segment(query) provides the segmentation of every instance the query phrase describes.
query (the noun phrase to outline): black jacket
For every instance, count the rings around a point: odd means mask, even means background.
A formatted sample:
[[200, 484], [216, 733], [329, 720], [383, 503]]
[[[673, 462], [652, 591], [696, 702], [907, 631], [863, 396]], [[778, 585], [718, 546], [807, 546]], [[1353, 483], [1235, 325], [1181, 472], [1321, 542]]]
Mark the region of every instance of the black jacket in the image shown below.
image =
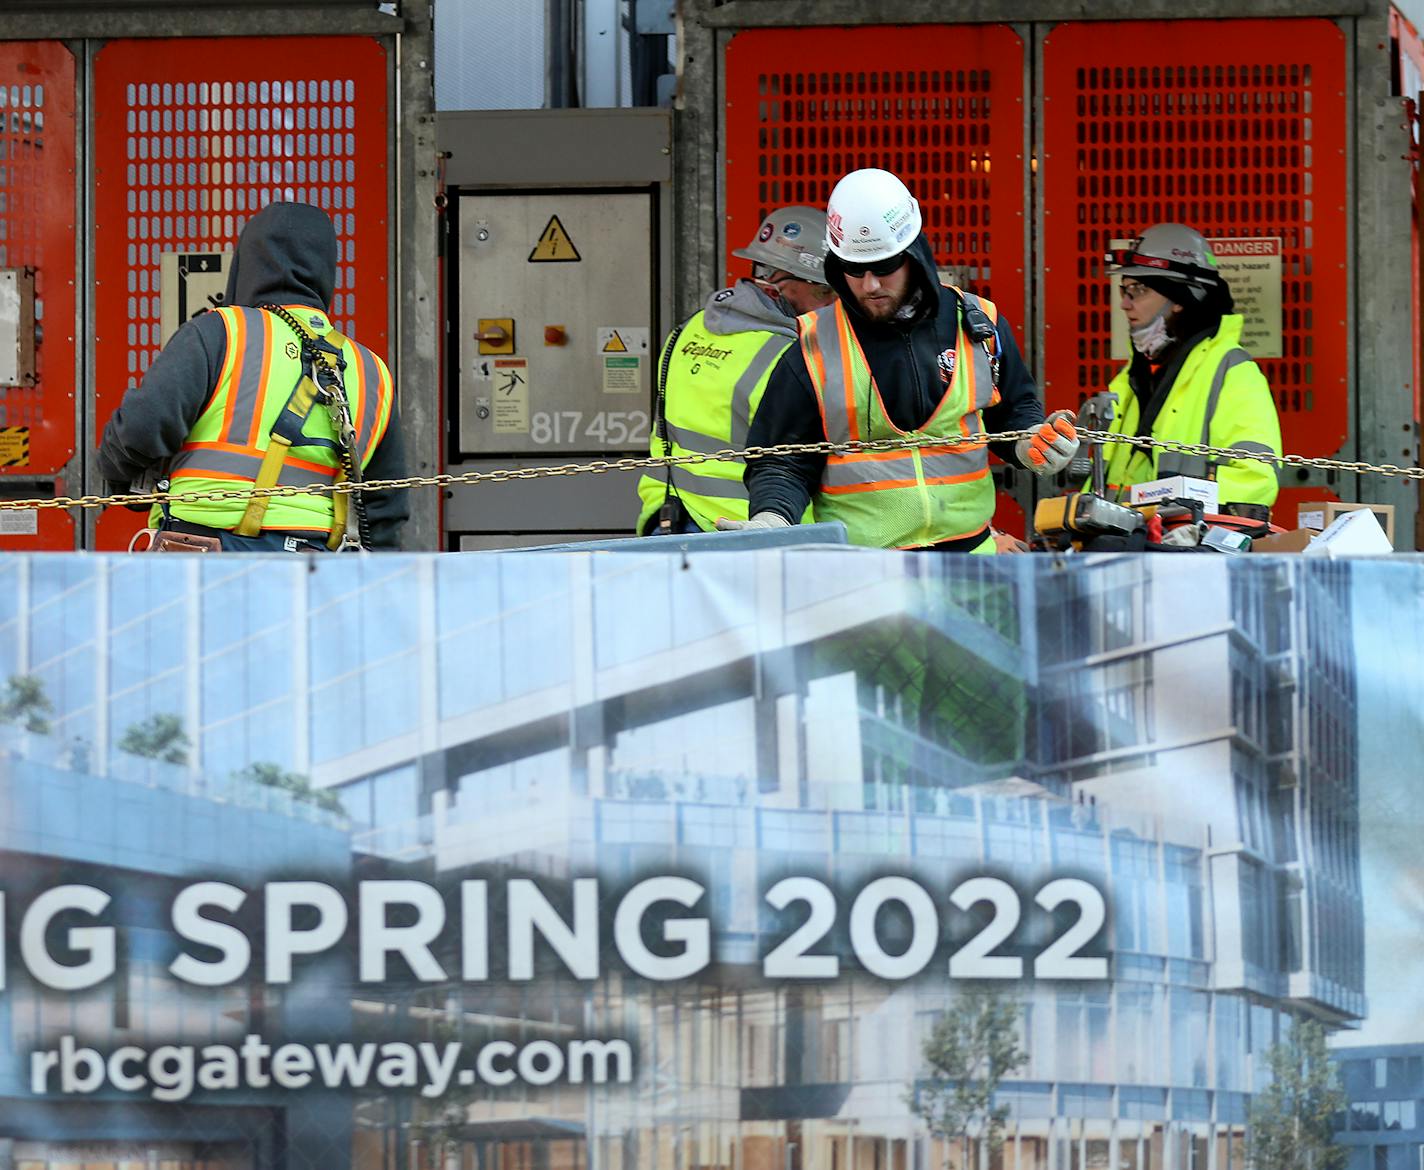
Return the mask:
[[[126, 490], [150, 470], [158, 470], [179, 452], [218, 384], [226, 352], [226, 330], [219, 315], [205, 312], [184, 324], [157, 356], [137, 387], [130, 387], [105, 429], [96, 460], [100, 473], [114, 491]], [[250, 306], [266, 303], [307, 305], [328, 312], [335, 284], [337, 241], [329, 216], [318, 208], [298, 203], [274, 203], [253, 217], [241, 234], [230, 269], [224, 304]], [[365, 500], [374, 547], [399, 548], [399, 527], [410, 515], [405, 490], [366, 493]], [[406, 473], [397, 410], [393, 404], [388, 428], [363, 473], [367, 479], [402, 478]]]
[[[847, 285], [837, 256], [829, 251], [824, 261], [827, 280], [845, 304], [892, 423], [903, 430], [913, 430], [927, 422], [944, 395], [937, 363], [939, 353], [956, 345], [961, 299], [941, 286], [928, 239], [922, 232], [910, 249], [920, 299], [909, 319], [883, 323], [865, 318]], [[747, 443], [756, 446], [825, 441], [824, 429], [801, 349], [795, 344], [786, 351], [773, 372], [751, 428]], [[821, 483], [825, 455], [788, 455], [749, 460], [743, 477], [750, 495], [750, 515], [770, 510], [796, 524]], [[1045, 414], [1034, 382], [1025, 365], [1008, 322], [1001, 315], [997, 323], [1001, 402], [982, 413], [988, 431], [1029, 429], [1041, 423]], [[994, 444], [994, 453], [1011, 465], [1020, 465], [1011, 444]], [[976, 535], [958, 543], [975, 544], [982, 538]]]

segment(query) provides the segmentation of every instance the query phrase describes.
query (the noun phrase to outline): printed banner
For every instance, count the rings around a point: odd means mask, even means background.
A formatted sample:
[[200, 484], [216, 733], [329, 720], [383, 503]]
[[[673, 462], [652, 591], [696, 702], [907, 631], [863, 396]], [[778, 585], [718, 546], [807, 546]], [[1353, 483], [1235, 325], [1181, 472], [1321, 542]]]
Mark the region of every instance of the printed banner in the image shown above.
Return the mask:
[[1424, 746], [1424, 560], [1179, 556], [959, 557], [797, 549], [686, 555], [534, 553], [351, 557], [11, 556], [0, 561], [0, 1160], [3, 1170], [941, 1170], [1203, 1170], [1419, 1166], [1424, 1078], [1419, 787]]

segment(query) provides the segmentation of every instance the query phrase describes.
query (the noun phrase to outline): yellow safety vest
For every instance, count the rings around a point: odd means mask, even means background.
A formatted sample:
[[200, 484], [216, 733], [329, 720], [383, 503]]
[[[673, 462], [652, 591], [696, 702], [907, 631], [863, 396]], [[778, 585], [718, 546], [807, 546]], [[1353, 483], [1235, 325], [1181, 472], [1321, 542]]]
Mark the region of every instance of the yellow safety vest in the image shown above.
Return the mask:
[[[985, 444], [942, 446], [933, 443], [913, 449], [829, 455], [813, 508], [815, 521], [840, 520], [846, 524], [850, 543], [883, 548], [921, 547], [972, 535], [987, 527], [995, 510], [995, 493]], [[903, 432], [891, 422], [844, 304], [837, 302], [798, 318], [800, 343], [828, 441], [835, 443], [899, 438], [938, 439], [969, 437], [985, 433], [980, 411], [1000, 401], [993, 375], [995, 353], [989, 340], [976, 344], [967, 337], [960, 314], [953, 371], [932, 417], [918, 429]], [[996, 324], [997, 308], [990, 302], [954, 288], [964, 305], [981, 309]], [[994, 552], [991, 537], [972, 552]]]
[[[230, 307], [217, 310], [226, 330], [226, 351], [218, 380], [180, 452], [168, 463], [173, 493], [234, 488], [255, 481], [275, 423], [302, 376], [298, 338], [278, 316], [252, 307]], [[344, 383], [362, 468], [368, 463], [387, 428], [393, 403], [393, 379], [381, 359], [364, 346], [343, 338]], [[333, 427], [325, 407], [318, 405], [309, 415], [302, 432], [312, 444], [292, 446], [278, 477], [278, 484], [295, 486], [336, 481], [340, 461]], [[329, 493], [271, 498], [262, 521], [262, 530], [331, 532], [335, 509]], [[217, 529], [233, 530], [245, 515], [245, 498], [171, 503], [169, 512], [176, 518]], [[318, 338], [333, 330], [327, 314], [307, 306], [283, 306]]]
[[[651, 456], [702, 454], [745, 447], [748, 430], [776, 363], [792, 342], [791, 338], [758, 329], [718, 335], [707, 330], [703, 312], [699, 310], [669, 342], [675, 347], [669, 359], [665, 346], [663, 357], [668, 369], [665, 406], [666, 446], [656, 420], [649, 447]], [[672, 466], [672, 485], [694, 522], [704, 531], [714, 531], [717, 518], [748, 519], [748, 496], [743, 482], [744, 460], [718, 460]], [[641, 505], [636, 531], [641, 533], [662, 507], [668, 491], [666, 473], [661, 470], [642, 475], [638, 487]]]
[[[1216, 334], [1198, 343], [1187, 355], [1152, 426], [1151, 436], [1162, 440], [1278, 454], [1282, 451], [1279, 417], [1268, 383], [1257, 365], [1239, 344], [1244, 317], [1235, 314], [1224, 316]], [[1254, 460], [1235, 460], [1218, 465], [1216, 472], [1220, 502], [1274, 503], [1278, 491], [1278, 474], [1272, 465]], [[1106, 477], [1110, 492], [1125, 498], [1129, 486], [1158, 478], [1162, 448], [1140, 449], [1125, 443], [1106, 444]], [[1119, 397], [1110, 432], [1136, 435], [1142, 410], [1124, 367], [1108, 386]]]

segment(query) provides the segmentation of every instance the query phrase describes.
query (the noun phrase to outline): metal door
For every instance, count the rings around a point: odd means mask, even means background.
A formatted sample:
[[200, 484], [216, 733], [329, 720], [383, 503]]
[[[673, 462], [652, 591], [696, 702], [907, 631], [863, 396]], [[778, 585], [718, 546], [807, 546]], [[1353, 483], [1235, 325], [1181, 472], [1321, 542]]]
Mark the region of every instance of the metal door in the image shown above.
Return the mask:
[[[332, 312], [336, 327], [386, 356], [390, 315], [389, 264], [387, 57], [381, 42], [367, 37], [288, 37], [112, 41], [93, 56], [94, 412], [95, 443], [127, 387], [138, 383], [161, 347], [160, 257], [167, 252], [211, 254], [230, 249], [249, 216], [273, 201], [290, 200], [314, 203], [330, 213], [338, 236], [338, 269]], [[121, 549], [144, 520], [140, 514], [110, 508], [96, 525], [96, 547]]]

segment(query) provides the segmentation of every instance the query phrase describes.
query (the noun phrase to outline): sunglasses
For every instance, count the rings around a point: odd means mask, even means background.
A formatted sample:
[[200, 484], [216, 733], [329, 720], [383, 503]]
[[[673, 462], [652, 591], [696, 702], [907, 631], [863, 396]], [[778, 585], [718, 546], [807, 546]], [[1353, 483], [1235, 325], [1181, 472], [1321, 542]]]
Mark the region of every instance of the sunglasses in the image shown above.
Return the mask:
[[841, 260], [840, 265], [843, 273], [848, 277], [861, 278], [870, 273], [878, 277], [888, 276], [900, 270], [908, 260], [908, 252], [902, 252], [892, 256], [872, 263], [864, 264]]

